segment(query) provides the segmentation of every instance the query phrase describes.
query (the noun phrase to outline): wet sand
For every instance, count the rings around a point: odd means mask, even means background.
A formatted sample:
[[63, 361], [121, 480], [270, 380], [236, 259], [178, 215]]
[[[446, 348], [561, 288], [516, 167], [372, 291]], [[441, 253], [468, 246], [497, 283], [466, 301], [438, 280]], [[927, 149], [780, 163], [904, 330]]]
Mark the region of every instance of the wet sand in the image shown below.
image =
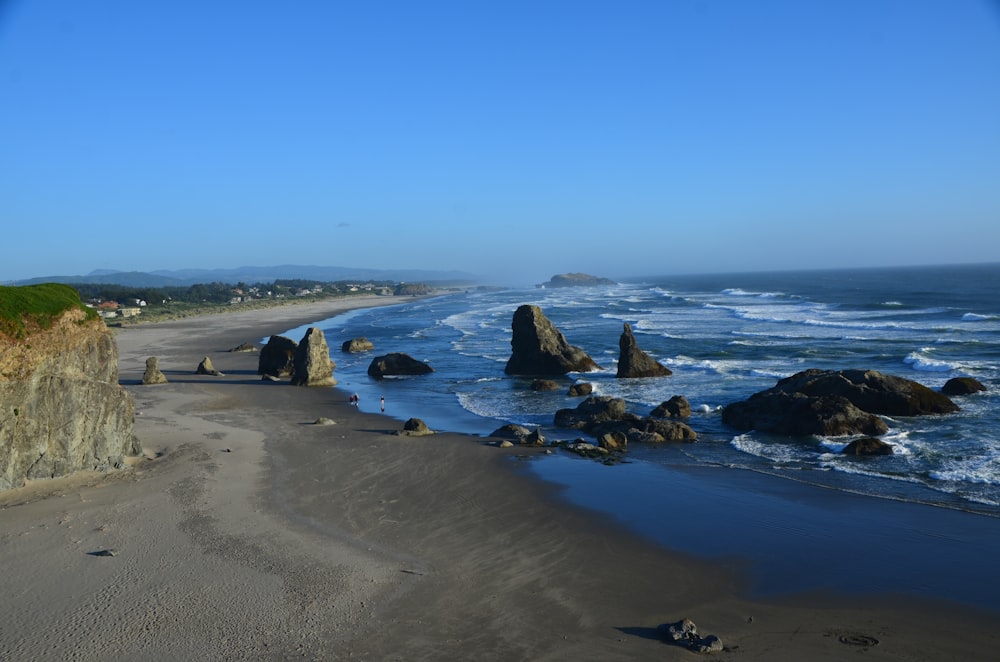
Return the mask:
[[[351, 408], [344, 391], [261, 381], [256, 374], [257, 356], [227, 350], [331, 315], [348, 307], [393, 303], [373, 297], [127, 327], [118, 332], [122, 383], [137, 400], [136, 429], [146, 453], [125, 471], [40, 482], [0, 495], [0, 590], [0, 659], [76, 659], [637, 660], [690, 659], [691, 652], [660, 640], [656, 626], [688, 617], [729, 647], [719, 657], [744, 660], [838, 660], [860, 654], [872, 660], [993, 659], [1000, 614], [947, 602], [876, 595], [797, 594], [779, 599], [748, 598], [749, 579], [741, 571], [739, 549], [727, 549], [725, 513], [716, 524], [723, 561], [668, 551], [595, 512], [567, 504], [558, 488], [538, 480], [524, 469], [537, 449], [500, 450], [475, 437], [444, 433], [423, 437], [397, 436], [401, 421]], [[139, 383], [148, 356], [156, 356], [170, 383], [151, 387]], [[195, 366], [207, 355], [225, 376], [195, 376]], [[664, 518], [685, 503], [664, 503]], [[331, 426], [313, 425], [320, 416], [335, 420]], [[804, 497], [823, 498], [803, 485]], [[327, 338], [334, 349], [347, 338]]]

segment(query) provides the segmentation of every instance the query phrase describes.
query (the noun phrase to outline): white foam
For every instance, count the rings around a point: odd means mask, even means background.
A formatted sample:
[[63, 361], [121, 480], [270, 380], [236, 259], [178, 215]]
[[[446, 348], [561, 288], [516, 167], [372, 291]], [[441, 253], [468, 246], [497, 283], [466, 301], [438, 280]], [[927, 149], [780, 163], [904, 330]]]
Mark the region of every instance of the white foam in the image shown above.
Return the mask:
[[944, 361], [932, 358], [928, 355], [932, 350], [926, 347], [911, 353], [903, 359], [903, 363], [910, 365], [914, 370], [930, 372], [946, 372], [958, 370], [962, 370], [964, 366], [961, 363]]

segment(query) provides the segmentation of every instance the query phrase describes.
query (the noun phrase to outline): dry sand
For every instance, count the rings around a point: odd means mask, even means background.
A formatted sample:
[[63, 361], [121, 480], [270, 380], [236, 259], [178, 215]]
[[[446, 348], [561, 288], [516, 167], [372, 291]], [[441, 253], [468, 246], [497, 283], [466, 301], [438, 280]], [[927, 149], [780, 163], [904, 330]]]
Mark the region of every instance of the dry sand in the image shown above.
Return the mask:
[[[560, 502], [556, 489], [526, 475], [519, 467], [522, 449], [500, 450], [465, 435], [397, 436], [401, 421], [357, 411], [337, 389], [294, 387], [257, 378], [257, 354], [227, 353], [228, 349], [355, 307], [393, 302], [373, 297], [131, 326], [118, 332], [122, 383], [138, 401], [136, 428], [147, 454], [126, 471], [46, 481], [0, 495], [0, 660], [354, 659], [359, 660], [681, 660], [695, 654], [660, 640], [656, 626], [688, 617], [729, 647], [718, 658], [744, 660], [995, 660], [1000, 614], [953, 605], [873, 596], [849, 599], [805, 594], [775, 602], [746, 599], [737, 569], [663, 550], [601, 516]], [[155, 355], [170, 384], [141, 386], [145, 359]], [[195, 366], [208, 355], [224, 377], [195, 376]], [[313, 425], [321, 415], [337, 421], [333, 426]]]

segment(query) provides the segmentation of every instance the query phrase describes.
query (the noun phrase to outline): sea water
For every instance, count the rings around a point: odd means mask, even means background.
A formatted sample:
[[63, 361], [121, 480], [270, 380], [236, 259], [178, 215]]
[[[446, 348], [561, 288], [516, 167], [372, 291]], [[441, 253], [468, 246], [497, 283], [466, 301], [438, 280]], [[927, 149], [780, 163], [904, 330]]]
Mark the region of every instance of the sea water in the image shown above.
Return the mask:
[[[687, 422], [699, 435], [697, 443], [631, 444], [627, 464], [608, 467], [561, 453], [530, 464], [539, 476], [565, 485], [571, 499], [603, 510], [661, 541], [670, 529], [640, 503], [657, 503], [651, 495], [668, 482], [675, 489], [706, 470], [762, 472], [846, 494], [925, 504], [980, 514], [997, 529], [1000, 515], [1000, 264], [963, 266], [648, 277], [606, 286], [562, 288], [478, 289], [351, 312], [318, 322], [330, 345], [340, 386], [359, 395], [361, 410], [377, 412], [384, 397], [386, 415], [398, 419], [420, 417], [432, 428], [484, 436], [507, 422], [540, 427], [547, 439], [575, 439], [580, 432], [553, 427], [554, 412], [580, 404], [566, 393], [573, 382], [591, 382], [595, 394], [624, 398], [630, 411], [643, 416], [674, 395], [685, 395], [695, 411]], [[855, 457], [840, 454], [850, 437], [791, 437], [733, 430], [722, 423], [720, 409], [807, 368], [876, 370], [914, 380], [936, 390], [955, 376], [973, 376], [986, 386], [987, 392], [956, 398], [960, 412], [939, 416], [885, 418], [890, 430], [883, 437], [895, 450], [891, 456]], [[532, 392], [532, 378], [506, 375], [513, 312], [522, 304], [537, 304], [571, 344], [584, 349], [601, 367], [600, 371], [567, 375], [559, 392]], [[662, 378], [617, 379], [618, 340], [627, 322], [641, 348], [674, 372]], [[401, 351], [434, 367], [432, 374], [377, 380], [366, 374], [373, 356]], [[374, 342], [373, 353], [340, 353], [341, 342], [362, 336]], [[803, 521], [824, 516], [785, 504], [771, 510]], [[834, 549], [816, 525], [811, 544]], [[621, 495], [618, 506], [608, 506], [609, 489]], [[307, 327], [286, 334], [297, 341]], [[663, 542], [684, 549], [676, 537]], [[756, 538], [748, 533], [743, 542], [751, 546]]]
[[[580, 403], [566, 394], [572, 382], [590, 382], [596, 394], [624, 398], [630, 411], [643, 415], [674, 395], [685, 395], [695, 411], [688, 422], [699, 434], [698, 443], [665, 447], [632, 445], [629, 456], [633, 462], [705, 463], [781, 473], [851, 491], [1000, 513], [1000, 265], [965, 266], [656, 277], [596, 287], [476, 290], [351, 312], [318, 323], [331, 346], [341, 387], [359, 393], [362, 410], [377, 411], [384, 396], [388, 415], [398, 418], [420, 417], [432, 428], [484, 435], [508, 422], [541, 427], [547, 439], [575, 439], [579, 433], [552, 427], [554, 412]], [[885, 419], [891, 430], [882, 438], [893, 446], [893, 456], [854, 458], [839, 453], [851, 438], [789, 437], [731, 430], [721, 422], [721, 408], [774, 385], [777, 380], [806, 369], [870, 369], [911, 379], [937, 390], [952, 376], [974, 376], [988, 391], [955, 399], [962, 411], [950, 415]], [[601, 371], [567, 375], [559, 392], [532, 392], [531, 378], [506, 375], [513, 312], [522, 304], [536, 304], [572, 344], [586, 350], [602, 367]], [[630, 324], [640, 347], [674, 372], [663, 378], [617, 379], [618, 342], [625, 323]], [[377, 380], [366, 375], [373, 356], [401, 351], [435, 368], [430, 375]], [[374, 342], [373, 353], [340, 353], [339, 343], [361, 335]], [[287, 333], [297, 341], [306, 326]]]

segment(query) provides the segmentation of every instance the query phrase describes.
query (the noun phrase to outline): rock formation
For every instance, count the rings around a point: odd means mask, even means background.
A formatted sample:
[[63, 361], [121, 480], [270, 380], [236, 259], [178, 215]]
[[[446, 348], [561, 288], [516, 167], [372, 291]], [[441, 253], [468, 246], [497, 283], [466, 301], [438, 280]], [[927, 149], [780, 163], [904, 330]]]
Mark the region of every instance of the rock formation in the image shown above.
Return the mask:
[[559, 274], [552, 276], [548, 282], [540, 285], [540, 287], [552, 288], [559, 287], [573, 287], [584, 286], [607, 285], [613, 285], [618, 284], [612, 280], [583, 273], [568, 273], [566, 274]]
[[434, 372], [433, 368], [427, 364], [417, 360], [404, 353], [391, 353], [373, 359], [367, 371], [369, 375], [378, 379], [389, 376], [421, 375]]
[[294, 369], [294, 357], [297, 346], [296, 342], [284, 336], [272, 335], [265, 346], [261, 349], [258, 361], [258, 374], [266, 376], [279, 377], [290, 377]]
[[593, 384], [585, 382], [573, 384], [569, 387], [568, 395], [572, 397], [581, 397], [591, 395], [593, 392]]
[[131, 396], [118, 384], [118, 353], [114, 338], [102, 320], [80, 303], [76, 290], [64, 285], [47, 284], [38, 286], [0, 288], [5, 305], [0, 323], [0, 490], [19, 487], [27, 480], [58, 477], [80, 470], [104, 470], [124, 466], [124, 457], [140, 454], [142, 448], [133, 433], [135, 406]]
[[574, 409], [561, 409], [556, 412], [553, 423], [559, 427], [582, 430], [601, 438], [604, 434], [617, 433], [624, 435], [626, 442], [661, 443], [665, 441], [695, 441], [698, 435], [693, 429], [681, 422], [639, 416], [626, 411], [624, 399], [607, 396], [590, 396]]
[[639, 348], [629, 324], [625, 322], [623, 332], [619, 339], [620, 350], [617, 373], [617, 378], [636, 378], [668, 376], [673, 372], [659, 363], [644, 351]]
[[550, 376], [560, 375], [570, 372], [583, 372], [601, 369], [582, 349], [568, 344], [564, 336], [545, 316], [539, 307], [531, 305], [522, 305], [515, 311], [512, 321], [512, 355], [505, 368], [506, 374]]
[[650, 415], [657, 418], [689, 418], [691, 415], [691, 407], [689, 402], [683, 395], [675, 395], [655, 408]]
[[975, 379], [970, 377], [956, 377], [948, 380], [942, 388], [942, 393], [949, 396], [959, 396], [972, 394], [978, 392], [986, 391], [986, 387], [982, 383]]
[[146, 385], [165, 384], [168, 380], [158, 367], [158, 357], [150, 357], [146, 359], [145, 370], [142, 379], [142, 384]]
[[873, 371], [852, 370], [830, 371], [810, 369], [781, 380], [772, 388], [755, 394], [747, 400], [731, 404], [724, 408], [722, 418], [724, 423], [741, 430], [755, 430], [791, 435], [810, 435], [835, 436], [857, 434], [878, 436], [889, 429], [879, 415], [908, 416], [949, 413], [959, 409], [948, 397], [913, 381]]
[[374, 345], [371, 341], [364, 337], [359, 337], [343, 342], [341, 348], [344, 353], [354, 353], [366, 351], [370, 351], [374, 349]]
[[229, 350], [229, 352], [238, 353], [251, 353], [257, 351], [257, 346], [251, 343], [245, 342]]
[[863, 437], [852, 441], [843, 449], [842, 453], [846, 455], [868, 456], [869, 455], [891, 455], [894, 453], [892, 445], [872, 437]]
[[409, 418], [404, 424], [403, 428], [398, 434], [405, 436], [424, 436], [434, 434], [433, 430], [429, 429], [425, 422], [421, 419], [417, 418]]
[[217, 376], [224, 376], [222, 372], [215, 368], [210, 358], [206, 356], [199, 364], [196, 369], [195, 374]]
[[293, 356], [293, 369], [291, 381], [291, 385], [310, 386], [332, 386], [337, 383], [333, 375], [334, 364], [330, 357], [329, 348], [322, 330], [311, 326], [306, 332], [296, 349]]
[[555, 381], [547, 379], [534, 379], [531, 385], [531, 390], [536, 391], [557, 391], [562, 389], [559, 383]]

